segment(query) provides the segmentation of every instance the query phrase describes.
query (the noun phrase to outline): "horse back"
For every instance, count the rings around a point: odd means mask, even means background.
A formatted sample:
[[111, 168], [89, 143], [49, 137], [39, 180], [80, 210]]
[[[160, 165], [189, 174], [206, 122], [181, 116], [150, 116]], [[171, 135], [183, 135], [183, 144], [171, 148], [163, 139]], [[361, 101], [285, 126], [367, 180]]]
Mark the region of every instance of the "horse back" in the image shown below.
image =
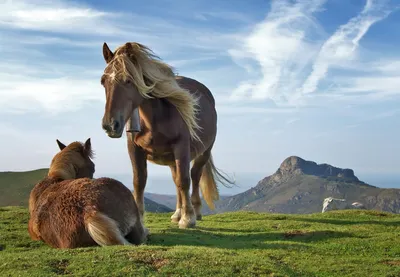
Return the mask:
[[176, 76], [176, 80], [181, 87], [187, 89], [190, 93], [194, 94], [199, 93], [201, 97], [205, 97], [206, 98], [208, 103], [213, 107], [215, 106], [215, 100], [211, 92], [205, 85], [198, 81], [184, 76]]

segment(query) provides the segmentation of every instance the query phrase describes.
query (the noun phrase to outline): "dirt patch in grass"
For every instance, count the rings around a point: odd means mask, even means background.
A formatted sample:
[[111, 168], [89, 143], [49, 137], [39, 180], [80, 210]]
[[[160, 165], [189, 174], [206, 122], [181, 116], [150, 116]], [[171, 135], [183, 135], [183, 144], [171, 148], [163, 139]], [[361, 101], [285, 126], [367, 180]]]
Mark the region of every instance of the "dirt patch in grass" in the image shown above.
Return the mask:
[[158, 256], [154, 253], [150, 255], [149, 255], [148, 251], [147, 253], [142, 253], [138, 252], [140, 253], [131, 253], [128, 255], [130, 259], [136, 262], [142, 263], [153, 268], [154, 271], [158, 271], [169, 263], [169, 260], [165, 258]]
[[382, 263], [387, 265], [394, 266], [400, 266], [400, 260], [385, 260], [387, 261], [383, 261]]
[[50, 267], [51, 267], [53, 272], [59, 275], [66, 275], [71, 273], [67, 270], [68, 264], [69, 266], [69, 262], [67, 259], [63, 259], [61, 260], [53, 260], [49, 262]]

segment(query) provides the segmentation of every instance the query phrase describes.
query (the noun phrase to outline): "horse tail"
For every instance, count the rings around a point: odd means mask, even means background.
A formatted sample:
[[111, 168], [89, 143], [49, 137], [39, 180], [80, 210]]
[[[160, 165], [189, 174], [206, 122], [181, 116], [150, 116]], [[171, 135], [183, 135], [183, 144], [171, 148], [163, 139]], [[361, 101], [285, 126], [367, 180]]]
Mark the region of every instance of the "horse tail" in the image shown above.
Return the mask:
[[101, 246], [116, 245], [128, 245], [130, 244], [125, 238], [121, 232], [116, 221], [104, 214], [100, 212], [96, 211], [91, 211], [85, 215], [85, 225], [87, 230], [89, 234], [95, 242]]
[[212, 154], [210, 152], [210, 156], [207, 162], [204, 166], [202, 172], [199, 184], [202, 192], [203, 197], [210, 209], [213, 210], [215, 209], [214, 201], [219, 199], [219, 193], [216, 181], [221, 183], [227, 187], [231, 187], [235, 182], [230, 180], [221, 173], [215, 166], [213, 160]]

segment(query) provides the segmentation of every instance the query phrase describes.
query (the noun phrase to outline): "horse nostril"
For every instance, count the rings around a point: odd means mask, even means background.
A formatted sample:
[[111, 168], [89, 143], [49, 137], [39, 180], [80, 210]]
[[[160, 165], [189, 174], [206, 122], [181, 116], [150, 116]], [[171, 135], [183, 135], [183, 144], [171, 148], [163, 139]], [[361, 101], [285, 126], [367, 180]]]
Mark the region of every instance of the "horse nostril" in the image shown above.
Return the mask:
[[113, 130], [115, 131], [119, 130], [120, 125], [118, 121], [114, 121], [113, 124]]
[[108, 125], [104, 123], [103, 122], [102, 127], [105, 131], [110, 131], [110, 129], [109, 125]]

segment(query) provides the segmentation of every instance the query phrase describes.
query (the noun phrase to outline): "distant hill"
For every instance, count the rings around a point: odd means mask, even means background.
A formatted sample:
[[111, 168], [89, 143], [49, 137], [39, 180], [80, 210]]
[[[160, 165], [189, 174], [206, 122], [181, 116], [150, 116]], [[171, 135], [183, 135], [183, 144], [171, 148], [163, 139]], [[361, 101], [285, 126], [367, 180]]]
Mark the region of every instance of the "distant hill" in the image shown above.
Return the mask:
[[144, 199], [145, 207], [145, 211], [150, 212], [161, 213], [165, 213], [172, 212], [173, 210], [166, 206], [162, 204], [160, 204], [150, 199], [145, 197]]
[[[28, 205], [29, 196], [30, 192], [36, 183], [37, 183], [47, 175], [48, 169], [39, 169], [37, 170], [21, 172], [0, 172], [0, 206], [22, 206], [27, 207]], [[145, 198], [145, 210], [151, 212], [172, 212], [173, 210], [164, 205], [156, 203], [157, 202], [150, 200], [152, 199]]]
[[[175, 211], [176, 207], [176, 195], [166, 195], [162, 194], [150, 193], [145, 192], [145, 197], [158, 203], [162, 204]], [[212, 214], [216, 214], [217, 210], [212, 211], [209, 208], [203, 198], [202, 200], [202, 214], [207, 215]], [[225, 195], [220, 195], [220, 200], [219, 200], [214, 203], [219, 203], [224, 199], [230, 197]]]
[[350, 169], [343, 169], [332, 166], [328, 164], [318, 164], [314, 162], [305, 160], [299, 157], [291, 156], [284, 160], [278, 169], [274, 174], [263, 179], [254, 187], [242, 193], [224, 199], [216, 203], [217, 212], [224, 212], [241, 210], [265, 212], [284, 213], [297, 213], [295, 214], [321, 212], [323, 199], [330, 196], [337, 198], [344, 198], [350, 201], [359, 201], [365, 204], [366, 208], [370, 209], [395, 213], [400, 213], [400, 189], [384, 189], [369, 185], [361, 181], [354, 175], [354, 171]]
[[28, 201], [30, 192], [33, 187], [38, 181], [42, 179], [47, 175], [48, 169], [39, 169], [37, 170], [28, 171], [22, 172], [0, 172], [0, 206], [27, 206]]

